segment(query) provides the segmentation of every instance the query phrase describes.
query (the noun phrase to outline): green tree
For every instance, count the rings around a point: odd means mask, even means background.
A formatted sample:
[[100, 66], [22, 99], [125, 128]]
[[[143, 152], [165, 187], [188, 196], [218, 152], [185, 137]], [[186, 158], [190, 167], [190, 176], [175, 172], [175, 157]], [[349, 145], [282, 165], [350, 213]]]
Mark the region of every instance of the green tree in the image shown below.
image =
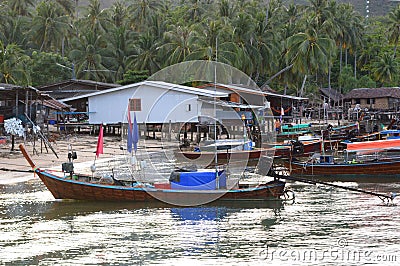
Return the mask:
[[399, 4], [396, 8], [391, 11], [388, 15], [388, 23], [389, 43], [394, 44], [394, 48], [393, 55], [395, 58], [396, 54], [396, 50], [399, 42], [400, 32], [400, 6]]
[[345, 67], [344, 67], [342, 72], [339, 76], [339, 85], [342, 89], [342, 93], [344, 94], [355, 88], [357, 88], [359, 84], [358, 80], [353, 75], [351, 67], [347, 67], [349, 66]]
[[383, 85], [391, 86], [397, 79], [399, 72], [399, 64], [397, 60], [392, 55], [388, 53], [385, 53], [380, 56], [377, 59], [372, 65], [373, 77], [374, 75], [375, 80], [379, 82]]
[[371, 79], [372, 78], [367, 75], [363, 75], [358, 81], [358, 83], [357, 87], [360, 88], [375, 88], [376, 86], [376, 82]]
[[153, 35], [149, 33], [144, 34], [140, 35], [135, 43], [135, 53], [129, 61], [129, 67], [133, 69], [142, 70], [147, 70], [149, 73], [151, 75], [161, 69], [161, 65], [159, 61], [159, 56], [158, 52], [159, 48], [159, 40]]
[[221, 62], [227, 64], [234, 65], [237, 58], [238, 49], [234, 42], [228, 41], [225, 35], [233, 31], [230, 29], [219, 20], [214, 21], [210, 20], [211, 21], [205, 21], [196, 25], [196, 41], [194, 49], [191, 54], [187, 56], [186, 60], [208, 60]]
[[148, 21], [156, 12], [162, 8], [162, 4], [161, 1], [155, 0], [134, 0], [132, 4], [128, 6], [131, 19], [131, 27], [135, 30], [141, 32], [145, 32]]
[[64, 37], [70, 29], [69, 24], [69, 17], [62, 12], [57, 5], [53, 2], [49, 1], [50, 2], [41, 2], [37, 7], [37, 16], [35, 16], [32, 23], [31, 34], [33, 40], [38, 46], [40, 51], [57, 51], [61, 50], [62, 46], [62, 41]]
[[75, 65], [75, 69], [77, 78], [81, 78], [91, 80], [96, 80], [104, 82], [112, 80], [112, 72], [107, 69], [104, 65], [103, 58], [104, 49], [105, 45], [101, 35], [97, 35], [93, 32], [87, 32], [87, 34], [73, 40], [73, 45], [74, 49], [70, 51], [69, 56], [71, 60]]
[[172, 26], [171, 30], [165, 33], [165, 43], [160, 47], [165, 51], [167, 58], [167, 62], [172, 65], [181, 62], [185, 60], [186, 58], [194, 49], [197, 38], [195, 31], [190, 27], [186, 27], [177, 25], [179, 26]]
[[301, 73], [302, 74], [315, 74], [319, 71], [327, 73], [333, 51], [335, 51], [335, 44], [332, 39], [325, 37], [320, 37], [314, 28], [309, 28], [304, 32], [298, 33], [288, 38], [287, 43], [288, 50], [286, 54], [286, 57], [288, 65], [293, 64], [292, 71]]
[[31, 18], [20, 16], [13, 18], [9, 16], [0, 17], [2, 22], [0, 26], [0, 39], [6, 44], [13, 43], [19, 45], [23, 49], [29, 48], [29, 44], [30, 40], [29, 36], [25, 33], [28, 31], [28, 28], [31, 24]]
[[110, 15], [111, 13], [110, 20], [115, 27], [127, 26], [126, 25], [126, 24], [128, 21], [128, 9], [126, 6], [121, 0], [117, 1], [111, 6]]
[[235, 14], [236, 14], [237, 8], [237, 7], [234, 2], [235, 1], [227, 0], [222, 0], [217, 4], [218, 6], [218, 14], [220, 17], [224, 17], [228, 19], [233, 19]]
[[132, 84], [135, 83], [140, 82], [145, 80], [149, 77], [148, 72], [147, 70], [143, 70], [139, 71], [135, 70], [128, 70], [123, 76], [123, 80], [119, 80], [118, 83], [122, 85]]
[[[111, 31], [110, 29], [106, 39], [107, 46], [102, 51], [102, 61], [105, 68], [109, 70], [110, 74], [114, 77], [112, 79], [113, 81], [122, 79], [124, 74], [128, 69], [129, 64], [131, 59], [134, 55], [135, 49], [134, 41], [137, 35], [136, 33], [128, 29], [124, 25], [119, 27], [114, 27]], [[102, 71], [106, 73], [106, 70]]]
[[22, 49], [18, 46], [14, 44], [10, 44], [6, 45], [0, 40], [0, 83], [14, 84], [19, 85], [25, 86], [30, 85], [30, 81], [29, 74], [26, 68], [26, 64], [29, 59], [29, 57], [24, 54]]
[[9, 0], [7, 1], [2, 1], [9, 5], [10, 9], [12, 10], [15, 15], [20, 16], [29, 16], [31, 15], [32, 7], [34, 7], [35, 1], [36, 0]]
[[101, 8], [101, 5], [99, 0], [90, 0], [89, 4], [85, 9], [84, 15], [82, 20], [79, 22], [78, 27], [83, 26], [85, 30], [86, 29], [90, 31], [95, 33], [96, 35], [101, 34], [102, 34], [107, 31], [109, 20], [107, 10]]
[[[29, 62], [29, 66], [30, 74], [33, 86], [37, 86], [44, 85], [50, 83], [54, 83], [63, 80], [72, 79], [72, 73], [67, 69], [61, 66], [71, 66], [71, 62], [69, 62], [67, 58], [63, 57], [56, 53], [36, 52], [36, 51], [32, 53], [31, 59]], [[47, 71], [43, 71], [44, 68]]]

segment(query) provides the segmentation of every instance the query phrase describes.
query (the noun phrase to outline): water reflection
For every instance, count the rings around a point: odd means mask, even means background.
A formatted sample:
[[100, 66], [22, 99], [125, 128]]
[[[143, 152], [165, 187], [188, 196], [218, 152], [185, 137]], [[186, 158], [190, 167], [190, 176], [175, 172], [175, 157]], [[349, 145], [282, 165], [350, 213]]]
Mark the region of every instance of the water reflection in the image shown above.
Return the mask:
[[[293, 183], [289, 184], [296, 193], [296, 203], [289, 205], [282, 202], [225, 202], [196, 207], [174, 207], [159, 203], [102, 202], [68, 201], [55, 201], [49, 192], [38, 182], [0, 186], [0, 261], [6, 265], [124, 265], [149, 264], [255, 265], [277, 264], [282, 265], [292, 265], [295, 261], [285, 260], [270, 261], [267, 251], [277, 251], [330, 250], [338, 247], [339, 240], [348, 244], [345, 251], [359, 250], [390, 255], [397, 254], [400, 247], [397, 240], [400, 236], [398, 206], [386, 207], [376, 197], [322, 186], [312, 186]], [[349, 186], [384, 192], [399, 191], [400, 187], [399, 183], [381, 185], [348, 183]], [[335, 265], [338, 261], [304, 261], [303, 265]], [[358, 265], [365, 261], [345, 261], [349, 265]]]

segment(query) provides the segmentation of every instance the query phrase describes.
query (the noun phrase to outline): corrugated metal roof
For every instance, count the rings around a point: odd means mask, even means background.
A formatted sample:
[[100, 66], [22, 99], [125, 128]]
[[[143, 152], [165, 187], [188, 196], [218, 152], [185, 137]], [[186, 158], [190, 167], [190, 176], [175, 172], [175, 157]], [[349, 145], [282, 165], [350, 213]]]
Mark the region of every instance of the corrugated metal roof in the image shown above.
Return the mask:
[[81, 84], [95, 86], [108, 87], [106, 88], [113, 87], [119, 87], [122, 85], [118, 84], [110, 83], [106, 83], [89, 80], [73, 79], [69, 79], [71, 80], [67, 80], [59, 82], [43, 85], [38, 87], [39, 90], [43, 90], [50, 87], [56, 87], [61, 86], [67, 84]]
[[[284, 95], [267, 91], [256, 90], [252, 88], [245, 87], [245, 85], [239, 84], [216, 84], [217, 88], [221, 89], [225, 89], [236, 92], [234, 91], [245, 93], [253, 94], [262, 96], [266, 97], [268, 96], [281, 98], [285, 98], [295, 100], [303, 100], [305, 101], [309, 99], [307, 98], [288, 95]], [[210, 84], [206, 84], [201, 86], [198, 87], [201, 88], [211, 87], [215, 85], [211, 83]]]
[[78, 96], [64, 99], [63, 98], [62, 102], [66, 102], [79, 99], [100, 95], [113, 92], [131, 88], [136, 87], [144, 86], [144, 85], [156, 87], [171, 90], [183, 92], [197, 95], [209, 97], [227, 97], [228, 95], [227, 93], [215, 92], [211, 90], [200, 89], [198, 88], [180, 85], [165, 82], [161, 81], [145, 81], [137, 83], [127, 85], [114, 88], [108, 89], [101, 91]]
[[[216, 101], [215, 100], [215, 104], [220, 106], [234, 108], [246, 108], [257, 109], [264, 108], [264, 106], [254, 105], [242, 104], [234, 102]], [[210, 104], [214, 104], [214, 101], [201, 100], [199, 101], [205, 102]]]

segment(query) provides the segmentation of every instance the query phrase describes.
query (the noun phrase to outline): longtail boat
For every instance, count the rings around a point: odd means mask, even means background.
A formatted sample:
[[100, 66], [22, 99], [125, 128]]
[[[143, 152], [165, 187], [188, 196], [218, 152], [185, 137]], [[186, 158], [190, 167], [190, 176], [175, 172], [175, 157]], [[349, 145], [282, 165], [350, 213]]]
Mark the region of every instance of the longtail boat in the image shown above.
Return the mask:
[[277, 157], [284, 158], [288, 158], [292, 156], [299, 157], [309, 156], [311, 154], [315, 152], [317, 152], [321, 150], [321, 140], [301, 141], [296, 141], [295, 140], [291, 141], [282, 143], [278, 143], [272, 147], [276, 150], [274, 156]]
[[247, 162], [246, 166], [256, 166], [261, 156], [268, 154], [272, 156], [273, 151], [269, 149], [252, 148], [252, 140], [243, 140], [229, 139], [227, 140], [217, 140], [215, 143], [211, 142], [191, 150], [175, 150], [174, 154], [178, 161], [184, 161], [187, 163], [198, 165], [202, 165], [205, 167], [212, 167], [216, 165], [225, 165], [229, 164], [231, 165], [244, 162]]
[[[263, 154], [267, 153], [267, 150], [257, 149], [253, 149], [251, 150], [218, 150], [217, 152], [205, 151], [179, 151], [174, 154], [178, 160], [182, 158], [194, 164], [198, 164], [208, 166], [215, 166], [216, 161], [218, 165], [229, 164], [233, 164], [236, 162], [247, 162], [247, 166], [256, 166], [260, 158]], [[217, 156], [217, 160], [215, 160], [215, 156]]]
[[277, 134], [277, 138], [278, 140], [291, 139], [298, 138], [296, 137], [301, 136], [307, 133], [311, 132], [311, 123], [307, 123], [303, 124], [286, 124], [281, 126], [281, 132]]
[[303, 162], [297, 160], [285, 161], [284, 164], [291, 176], [327, 178], [331, 180], [346, 181], [357, 181], [361, 179], [365, 180], [376, 181], [387, 179], [400, 179], [400, 157], [396, 155], [393, 151], [398, 151], [400, 148], [400, 139], [390, 139], [388, 140], [383, 140], [349, 143], [348, 142], [342, 158], [336, 158], [332, 155], [321, 155], [319, 158], [314, 156], [307, 161]]
[[174, 205], [189, 206], [204, 204], [217, 201], [264, 201], [280, 199], [284, 194], [285, 182], [276, 179], [272, 181], [251, 186], [243, 187], [239, 185], [229, 188], [224, 170], [217, 173], [209, 170], [207, 171], [174, 173], [171, 177], [170, 182], [162, 187], [147, 183], [125, 183], [112, 179], [116, 182], [109, 184], [100, 183], [94, 180], [91, 176], [72, 173], [65, 175], [57, 175], [49, 171], [43, 170], [36, 166], [22, 144], [19, 146], [25, 158], [48, 189], [56, 199], [90, 200], [103, 201], [122, 201], [145, 202], [161, 202]]

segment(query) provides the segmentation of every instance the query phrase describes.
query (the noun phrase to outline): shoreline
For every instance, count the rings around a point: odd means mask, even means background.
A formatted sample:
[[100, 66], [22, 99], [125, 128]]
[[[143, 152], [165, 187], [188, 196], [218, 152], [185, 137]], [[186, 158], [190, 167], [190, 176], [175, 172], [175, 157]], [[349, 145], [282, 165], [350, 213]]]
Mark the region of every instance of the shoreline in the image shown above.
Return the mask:
[[[18, 148], [20, 144], [24, 144], [34, 163], [40, 168], [61, 171], [61, 164], [68, 161], [68, 153], [69, 145], [71, 145], [73, 150], [77, 152], [78, 158], [73, 162], [77, 169], [81, 168], [82, 166], [94, 161], [98, 136], [82, 134], [66, 138], [61, 138], [51, 143], [59, 158], [58, 159], [49, 148], [47, 152], [43, 145], [43, 153], [40, 152], [40, 142], [36, 144], [36, 149], [38, 150], [38, 154], [33, 152], [33, 147], [32, 143], [26, 142], [25, 145], [23, 139], [17, 138], [14, 145], [15, 150], [11, 152], [11, 144], [9, 140], [6, 144], [0, 145], [0, 158], [1, 162], [0, 167], [0, 184], [8, 184], [22, 182], [35, 178], [30, 166]], [[104, 154], [100, 155], [100, 159], [108, 158], [117, 155], [121, 155], [123, 151], [119, 149], [120, 145], [119, 138], [114, 136], [104, 136]]]

